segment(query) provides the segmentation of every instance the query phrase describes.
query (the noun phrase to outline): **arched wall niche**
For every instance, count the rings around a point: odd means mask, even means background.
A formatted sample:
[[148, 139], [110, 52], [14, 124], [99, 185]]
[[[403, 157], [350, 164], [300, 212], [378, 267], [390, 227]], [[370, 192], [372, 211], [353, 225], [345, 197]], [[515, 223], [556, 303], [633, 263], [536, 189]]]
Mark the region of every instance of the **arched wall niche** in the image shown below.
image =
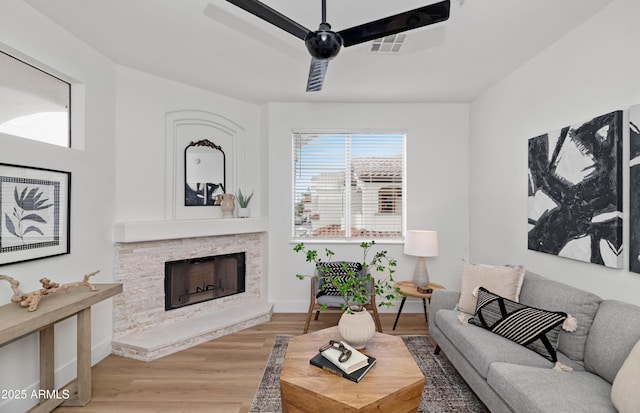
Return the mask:
[[165, 220], [210, 219], [222, 218], [222, 210], [216, 206], [207, 206], [201, 207], [185, 206], [184, 198], [185, 168], [184, 149], [192, 142], [206, 139], [221, 147], [226, 155], [226, 193], [236, 193], [238, 188], [246, 188], [246, 136], [245, 129], [226, 117], [210, 112], [195, 110], [183, 110], [166, 113], [165, 129]]

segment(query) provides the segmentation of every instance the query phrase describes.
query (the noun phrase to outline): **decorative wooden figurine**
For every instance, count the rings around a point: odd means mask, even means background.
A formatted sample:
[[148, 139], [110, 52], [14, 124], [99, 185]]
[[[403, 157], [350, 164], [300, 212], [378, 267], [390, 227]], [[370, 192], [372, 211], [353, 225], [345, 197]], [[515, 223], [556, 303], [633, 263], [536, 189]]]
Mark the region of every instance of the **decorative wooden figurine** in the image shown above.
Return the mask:
[[90, 283], [89, 282], [89, 278], [97, 274], [100, 270], [84, 275], [83, 280], [64, 284], [61, 285], [51, 281], [46, 277], [39, 280], [43, 287], [42, 289], [33, 291], [29, 293], [23, 293], [19, 288], [19, 282], [12, 277], [0, 274], [0, 280], [5, 280], [9, 282], [14, 293], [11, 298], [11, 302], [18, 303], [23, 307], [27, 307], [30, 312], [37, 310], [39, 303], [43, 296], [44, 296], [67, 290], [71, 288], [85, 286], [93, 291], [97, 291], [99, 289]]

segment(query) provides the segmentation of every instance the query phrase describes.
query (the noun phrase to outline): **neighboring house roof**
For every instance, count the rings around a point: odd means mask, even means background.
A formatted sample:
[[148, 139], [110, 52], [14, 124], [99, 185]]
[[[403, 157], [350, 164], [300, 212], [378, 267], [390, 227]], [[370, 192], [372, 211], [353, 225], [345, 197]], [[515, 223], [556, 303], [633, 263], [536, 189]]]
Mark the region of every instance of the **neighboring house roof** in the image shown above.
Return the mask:
[[[396, 237], [401, 236], [401, 231], [371, 231], [364, 229], [360, 229], [351, 227], [351, 237]], [[319, 228], [313, 231], [313, 237], [330, 237], [345, 236], [345, 232], [339, 224], [330, 224]]]
[[368, 157], [366, 158], [356, 158], [352, 160], [352, 166], [355, 176], [359, 179], [365, 181], [377, 181], [382, 180], [386, 181], [398, 179], [398, 180], [402, 179], [402, 158], [398, 157]]

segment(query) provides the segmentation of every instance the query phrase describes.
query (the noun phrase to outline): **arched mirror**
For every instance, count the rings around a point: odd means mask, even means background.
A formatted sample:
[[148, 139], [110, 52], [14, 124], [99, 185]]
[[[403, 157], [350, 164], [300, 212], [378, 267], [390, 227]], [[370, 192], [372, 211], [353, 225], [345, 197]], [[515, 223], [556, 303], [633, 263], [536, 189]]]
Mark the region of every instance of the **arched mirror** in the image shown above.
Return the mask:
[[220, 206], [215, 195], [220, 195], [225, 193], [226, 183], [226, 163], [225, 154], [221, 147], [206, 139], [195, 142], [191, 142], [184, 150], [185, 186], [185, 206]]

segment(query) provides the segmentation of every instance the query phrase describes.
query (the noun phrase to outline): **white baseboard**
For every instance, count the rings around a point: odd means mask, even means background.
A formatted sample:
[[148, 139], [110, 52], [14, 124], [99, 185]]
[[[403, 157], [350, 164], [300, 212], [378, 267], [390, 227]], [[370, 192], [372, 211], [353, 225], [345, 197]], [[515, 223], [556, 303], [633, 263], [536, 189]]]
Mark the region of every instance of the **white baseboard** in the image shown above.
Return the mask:
[[[307, 313], [309, 306], [309, 301], [270, 301], [273, 305], [273, 313]], [[402, 312], [405, 313], [423, 313], [423, 308], [422, 301], [418, 299], [407, 299]], [[392, 307], [378, 307], [378, 311], [381, 313], [397, 313], [399, 309], [400, 303], [396, 302]]]

